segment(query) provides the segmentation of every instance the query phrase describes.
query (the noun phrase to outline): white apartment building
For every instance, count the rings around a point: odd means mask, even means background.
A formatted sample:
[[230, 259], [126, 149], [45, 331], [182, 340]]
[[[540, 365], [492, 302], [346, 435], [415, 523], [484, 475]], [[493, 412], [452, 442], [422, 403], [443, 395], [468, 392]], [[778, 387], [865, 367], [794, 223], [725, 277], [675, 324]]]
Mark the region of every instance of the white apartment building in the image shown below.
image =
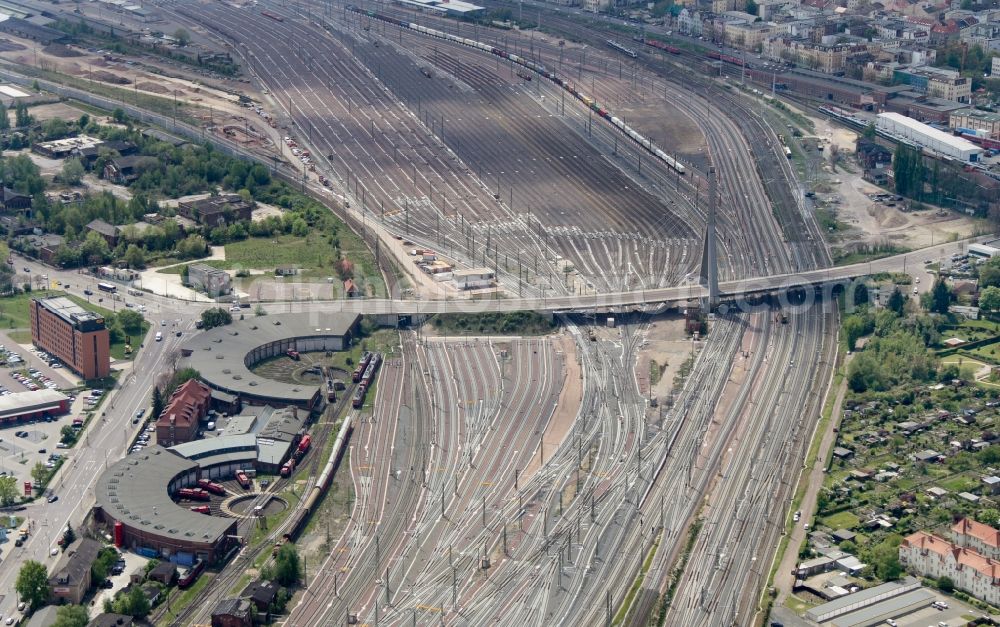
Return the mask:
[[1000, 562], [992, 560], [970, 549], [961, 547], [942, 538], [923, 531], [919, 531], [905, 538], [899, 548], [899, 558], [902, 565], [908, 570], [921, 576], [934, 578], [949, 577], [957, 588], [992, 605], [1000, 604]]
[[951, 527], [951, 534], [953, 542], [962, 547], [968, 548], [988, 558], [995, 560], [1000, 560], [1000, 531], [988, 525], [976, 521], [970, 518], [963, 518]]

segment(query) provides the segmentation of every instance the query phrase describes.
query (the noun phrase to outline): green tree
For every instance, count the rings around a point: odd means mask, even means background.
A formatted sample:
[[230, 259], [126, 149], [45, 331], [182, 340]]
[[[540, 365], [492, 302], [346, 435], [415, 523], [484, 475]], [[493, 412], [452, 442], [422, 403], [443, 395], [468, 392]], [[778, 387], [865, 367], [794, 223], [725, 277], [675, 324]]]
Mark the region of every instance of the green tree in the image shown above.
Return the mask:
[[868, 552], [867, 561], [877, 577], [884, 581], [891, 581], [899, 578], [904, 573], [898, 557], [898, 547], [902, 541], [902, 537], [897, 534], [890, 534], [887, 538], [874, 547]]
[[41, 132], [46, 140], [50, 140], [61, 139], [67, 136], [69, 132], [69, 125], [61, 118], [51, 118], [42, 123]]
[[22, 128], [30, 125], [34, 121], [28, 112], [27, 105], [23, 102], [17, 102], [15, 109], [15, 126], [18, 128]]
[[52, 627], [86, 627], [89, 622], [89, 616], [85, 607], [78, 605], [64, 605], [58, 607], [56, 614], [56, 619]]
[[93, 231], [89, 231], [83, 243], [80, 247], [80, 254], [83, 261], [92, 266], [100, 265], [111, 260], [111, 251], [107, 241], [101, 235]]
[[0, 131], [5, 131], [11, 128], [7, 107], [0, 103]]
[[954, 591], [954, 583], [952, 579], [946, 576], [943, 576], [938, 578], [935, 582], [936, 587], [943, 592], [950, 593]]
[[64, 162], [61, 173], [60, 178], [66, 185], [78, 185], [81, 181], [85, 173], [85, 169], [79, 158], [69, 158]]
[[947, 284], [943, 278], [938, 278], [935, 283], [932, 290], [932, 302], [931, 311], [940, 314], [947, 314], [951, 299], [951, 291]]
[[102, 581], [107, 578], [118, 556], [117, 552], [112, 547], [106, 547], [101, 549], [91, 568], [92, 574], [92, 579], [97, 582]]
[[124, 257], [124, 260], [129, 267], [135, 269], [141, 269], [145, 267], [145, 255], [142, 249], [138, 246], [134, 244], [130, 244], [126, 250]]
[[173, 35], [174, 40], [177, 42], [178, 46], [183, 47], [187, 46], [191, 42], [191, 37], [187, 30], [182, 28], [178, 28]]
[[979, 267], [979, 284], [980, 288], [991, 286], [1000, 287], [1000, 257], [993, 257]]
[[134, 336], [141, 334], [144, 320], [143, 316], [137, 312], [131, 309], [124, 309], [116, 314], [116, 319], [125, 333]]
[[981, 290], [979, 298], [979, 304], [980, 308], [986, 311], [995, 311], [1000, 310], [1000, 287], [991, 285]]
[[63, 543], [62, 545], [64, 549], [68, 547], [75, 541], [76, 537], [75, 531], [73, 530], [71, 525], [68, 522], [65, 530], [62, 537]]
[[40, 607], [47, 601], [49, 596], [48, 573], [45, 565], [33, 560], [28, 560], [20, 568], [15, 585], [15, 589], [21, 600], [25, 602], [33, 609]]
[[975, 517], [979, 522], [996, 528], [999, 522], [1000, 524], [1000, 511], [995, 508], [985, 508], [976, 513]]
[[115, 108], [112, 113], [112, 117], [114, 121], [120, 124], [124, 124], [127, 120], [127, 116], [122, 108]]
[[144, 618], [149, 614], [150, 608], [150, 604], [140, 586], [133, 584], [127, 593], [119, 595], [115, 600], [113, 606], [116, 613], [128, 615], [137, 618]]
[[42, 486], [48, 477], [49, 471], [42, 462], [38, 461], [31, 469], [30, 474], [34, 482], [36, 488]]
[[869, 123], [865, 128], [862, 133], [863, 137], [870, 140], [874, 140], [877, 135], [876, 131], [876, 127], [874, 123]]
[[78, 129], [82, 131], [86, 129], [89, 125], [91, 120], [89, 114], [83, 113], [79, 118], [77, 122]]
[[72, 427], [72, 425], [64, 425], [60, 431], [60, 442], [62, 442], [69, 445], [75, 442], [77, 437], [77, 430]]
[[902, 315], [905, 304], [905, 298], [899, 288], [895, 287], [887, 302], [887, 308], [893, 312], [898, 316]]
[[753, 0], [746, 0], [745, 9], [746, 13], [753, 15], [757, 15], [758, 11], [758, 4]]
[[6, 507], [15, 504], [20, 494], [18, 488], [17, 479], [13, 476], [2, 476], [0, 479], [0, 506]]
[[869, 291], [865, 283], [859, 282], [855, 287], [853, 297], [853, 303], [856, 308], [866, 304], [870, 301]]
[[230, 324], [232, 323], [232, 315], [227, 311], [221, 308], [211, 308], [203, 311], [201, 315], [201, 319], [204, 329], [209, 329]]
[[297, 549], [293, 543], [286, 542], [279, 550], [275, 560], [274, 576], [277, 583], [283, 586], [291, 586], [297, 583], [301, 575], [301, 567]]
[[162, 394], [158, 386], [154, 386], [152, 397], [152, 417], [156, 418], [162, 414], [164, 407], [164, 402]]

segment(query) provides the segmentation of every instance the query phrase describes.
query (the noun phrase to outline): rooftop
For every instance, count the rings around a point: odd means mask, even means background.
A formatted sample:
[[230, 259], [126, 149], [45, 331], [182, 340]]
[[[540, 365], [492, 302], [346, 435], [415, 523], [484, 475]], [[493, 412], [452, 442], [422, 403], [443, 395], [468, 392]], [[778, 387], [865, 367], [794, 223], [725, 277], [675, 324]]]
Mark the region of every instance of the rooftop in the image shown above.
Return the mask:
[[114, 464], [99, 477], [95, 488], [96, 506], [111, 516], [136, 527], [148, 527], [151, 533], [184, 542], [214, 543], [229, 532], [236, 522], [232, 519], [198, 514], [176, 504], [168, 493], [169, 484], [178, 476], [196, 471], [198, 464], [164, 448], [154, 445], [138, 453], [130, 455]]
[[34, 300], [51, 312], [70, 324], [75, 325], [81, 322], [103, 322], [103, 317], [95, 313], [88, 311], [68, 298], [61, 296], [55, 296], [47, 298], [36, 298]]
[[991, 547], [996, 548], [1000, 547], [1000, 532], [992, 527], [969, 518], [963, 518], [953, 525], [951, 528], [952, 533], [971, 537], [979, 540], [984, 544]]
[[1000, 579], [1000, 563], [984, 556], [970, 549], [961, 547], [935, 535], [923, 531], [919, 531], [905, 538], [900, 547], [914, 547], [935, 553], [942, 557], [950, 557], [961, 566], [970, 568], [993, 580]]
[[984, 111], [976, 109], [964, 108], [953, 112], [951, 115], [967, 117], [991, 123], [995, 123], [1000, 122], [1000, 113]]
[[64, 560], [54, 571], [50, 578], [50, 583], [76, 586], [85, 579], [85, 575], [89, 572], [101, 548], [101, 543], [89, 538], [80, 538], [65, 553]]
[[251, 372], [247, 364], [254, 364], [251, 353], [256, 349], [277, 342], [288, 340], [329, 337], [342, 337], [350, 333], [359, 318], [358, 314], [322, 313], [309, 313], [277, 315], [260, 318], [254, 317], [210, 330], [195, 336], [182, 346], [183, 366], [197, 369], [202, 379], [212, 387], [226, 392], [292, 403], [309, 403], [319, 391], [319, 385], [293, 385], [265, 378]]
[[67, 396], [55, 390], [45, 388], [34, 391], [19, 392], [0, 397], [0, 418], [4, 418], [47, 409], [52, 409], [62, 402], [68, 400]]
[[966, 151], [981, 151], [981, 148], [972, 143], [967, 140], [957, 137], [911, 118], [894, 112], [887, 112], [878, 114], [878, 118], [892, 121], [894, 123], [920, 133], [933, 140], [949, 146], [957, 150]]

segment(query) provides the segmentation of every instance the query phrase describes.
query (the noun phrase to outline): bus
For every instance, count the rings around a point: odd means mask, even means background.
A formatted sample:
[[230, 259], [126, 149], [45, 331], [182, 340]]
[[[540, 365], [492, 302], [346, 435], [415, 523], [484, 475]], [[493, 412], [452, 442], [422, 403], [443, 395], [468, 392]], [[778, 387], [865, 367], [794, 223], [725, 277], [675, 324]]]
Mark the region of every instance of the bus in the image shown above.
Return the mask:
[[97, 285], [98, 289], [105, 292], [113, 293], [117, 293], [117, 286], [107, 283], [102, 282]]

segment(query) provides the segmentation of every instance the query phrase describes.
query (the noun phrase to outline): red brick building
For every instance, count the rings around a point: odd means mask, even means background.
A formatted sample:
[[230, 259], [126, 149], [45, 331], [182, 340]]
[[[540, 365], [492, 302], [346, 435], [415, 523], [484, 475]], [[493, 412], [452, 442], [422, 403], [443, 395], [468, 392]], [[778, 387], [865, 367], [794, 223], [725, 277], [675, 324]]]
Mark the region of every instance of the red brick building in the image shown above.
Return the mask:
[[35, 345], [58, 358], [72, 370], [85, 379], [97, 379], [110, 375], [110, 337], [102, 316], [86, 310], [64, 296], [63, 297], [35, 298], [30, 301], [30, 319], [32, 340]]
[[156, 423], [157, 443], [162, 446], [167, 447], [194, 440], [197, 434], [199, 421], [207, 415], [211, 401], [211, 393], [208, 387], [195, 379], [191, 379], [176, 389], [164, 410], [158, 418]]

